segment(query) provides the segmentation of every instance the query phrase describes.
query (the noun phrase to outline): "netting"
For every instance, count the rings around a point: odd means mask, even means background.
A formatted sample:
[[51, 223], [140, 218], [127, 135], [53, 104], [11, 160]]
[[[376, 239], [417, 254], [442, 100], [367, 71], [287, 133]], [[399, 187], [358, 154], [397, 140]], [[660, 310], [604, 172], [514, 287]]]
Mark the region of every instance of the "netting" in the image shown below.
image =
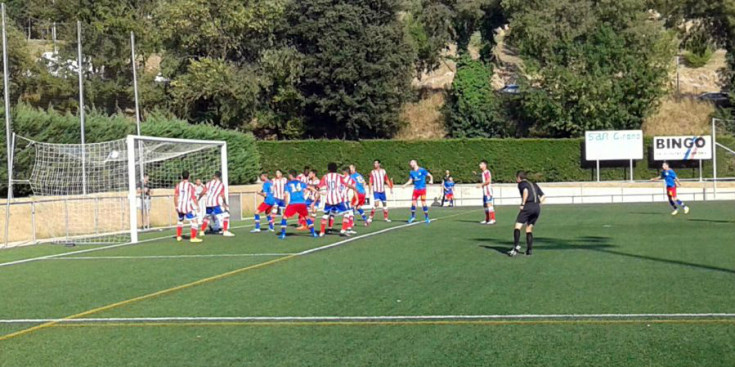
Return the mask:
[[[129, 142], [124, 139], [107, 142], [82, 145], [76, 144], [49, 144], [18, 137], [20, 143], [13, 162], [24, 161], [32, 166], [29, 172], [20, 171], [16, 178], [30, 185], [33, 195], [29, 200], [32, 204], [33, 240], [72, 243], [123, 243], [131, 240], [130, 209], [138, 213], [136, 227], [140, 229], [174, 225], [177, 219], [173, 203], [173, 188], [180, 180], [182, 170], [190, 171], [192, 183], [199, 179], [205, 182], [216, 172], [222, 170], [222, 146], [214, 142], [169, 141], [152, 138], [137, 137], [132, 144], [135, 159], [133, 171], [128, 163]], [[129, 177], [134, 174], [135, 188], [131, 191]], [[134, 193], [136, 205], [131, 208], [130, 195]]]

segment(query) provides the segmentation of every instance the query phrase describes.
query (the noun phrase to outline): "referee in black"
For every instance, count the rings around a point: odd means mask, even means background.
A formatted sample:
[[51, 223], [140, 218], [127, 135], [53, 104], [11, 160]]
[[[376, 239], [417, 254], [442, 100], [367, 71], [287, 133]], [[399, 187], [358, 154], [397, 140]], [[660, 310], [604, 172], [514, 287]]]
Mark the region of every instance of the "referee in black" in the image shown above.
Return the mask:
[[532, 255], [533, 241], [533, 229], [540, 215], [541, 208], [541, 204], [545, 199], [544, 193], [537, 184], [527, 180], [527, 173], [524, 171], [518, 171], [516, 174], [516, 180], [518, 184], [518, 188], [522, 199], [519, 213], [517, 217], [514, 232], [514, 247], [507, 254], [512, 257], [518, 255], [521, 250], [519, 243], [521, 230], [524, 225], [526, 226], [526, 240], [527, 248], [525, 254], [528, 256]]

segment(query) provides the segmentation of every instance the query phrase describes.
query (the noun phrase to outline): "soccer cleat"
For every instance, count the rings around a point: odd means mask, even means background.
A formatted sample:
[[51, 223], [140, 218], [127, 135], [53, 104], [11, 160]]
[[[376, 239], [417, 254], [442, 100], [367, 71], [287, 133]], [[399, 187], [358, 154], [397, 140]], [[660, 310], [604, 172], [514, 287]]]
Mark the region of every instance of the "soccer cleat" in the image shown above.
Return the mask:
[[688, 206], [685, 206], [684, 209], [684, 214], [688, 214], [690, 210]]
[[176, 241], [179, 242], [183, 241], [182, 240], [182, 238], [183, 237], [180, 236], [176, 237]]
[[286, 238], [286, 234], [281, 234], [277, 237], [281, 240], [287, 239]]
[[199, 243], [203, 242], [203, 240], [199, 238], [191, 238], [190, 241], [192, 243]]
[[496, 224], [496, 221], [494, 220], [492, 220], [486, 223], [489, 225], [493, 225]]
[[415, 221], [415, 217], [411, 217], [407, 222], [410, 224], [414, 222]]
[[391, 223], [392, 221], [389, 219], [385, 219], [386, 224], [387, 223]]
[[232, 232], [228, 231], [224, 231], [222, 234], [222, 236], [227, 237], [233, 237], [235, 236]]
[[671, 214], [672, 216], [676, 216], [678, 213], [678, 209], [674, 210]]
[[261, 229], [257, 228], [252, 230], [251, 229], [250, 233], [260, 233], [261, 231]]

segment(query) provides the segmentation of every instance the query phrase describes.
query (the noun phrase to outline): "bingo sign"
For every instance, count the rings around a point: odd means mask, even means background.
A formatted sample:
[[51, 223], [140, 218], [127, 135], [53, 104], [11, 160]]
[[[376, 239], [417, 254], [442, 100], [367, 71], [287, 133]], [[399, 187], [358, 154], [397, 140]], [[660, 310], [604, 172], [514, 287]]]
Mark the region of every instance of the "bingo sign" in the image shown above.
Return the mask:
[[639, 160], [643, 159], [643, 134], [641, 130], [624, 130], [622, 131], [589, 131], [585, 132], [585, 152], [586, 160], [591, 161], [622, 160]]
[[712, 159], [712, 141], [710, 136], [665, 136], [661, 137], [654, 137], [653, 143], [654, 155], [654, 160], [659, 161], [663, 161], [670, 160], [674, 161], [701, 160], [708, 160]]

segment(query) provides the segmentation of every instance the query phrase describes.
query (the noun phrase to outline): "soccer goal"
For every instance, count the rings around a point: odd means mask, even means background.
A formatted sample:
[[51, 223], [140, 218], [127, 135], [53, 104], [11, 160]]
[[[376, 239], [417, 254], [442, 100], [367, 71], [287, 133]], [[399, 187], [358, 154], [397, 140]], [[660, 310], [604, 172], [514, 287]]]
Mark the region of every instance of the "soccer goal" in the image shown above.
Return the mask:
[[43, 242], [107, 244], [138, 242], [140, 232], [145, 228], [161, 228], [173, 225], [177, 219], [173, 199], [175, 186], [184, 170], [190, 171], [191, 181], [207, 181], [219, 170], [228, 189], [227, 142], [163, 138], [131, 135], [124, 139], [92, 144], [50, 144], [16, 136], [17, 148], [13, 158], [14, 167], [30, 167], [30, 172], [16, 172], [15, 184], [29, 184], [32, 194], [29, 202], [34, 242]]

